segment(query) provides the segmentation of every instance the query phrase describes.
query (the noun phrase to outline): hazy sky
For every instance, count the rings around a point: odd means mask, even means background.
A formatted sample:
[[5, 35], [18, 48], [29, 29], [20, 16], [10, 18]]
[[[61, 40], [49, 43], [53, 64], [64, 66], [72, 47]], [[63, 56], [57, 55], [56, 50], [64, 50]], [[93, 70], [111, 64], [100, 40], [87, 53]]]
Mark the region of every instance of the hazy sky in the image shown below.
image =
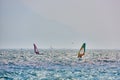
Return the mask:
[[98, 49], [120, 49], [120, 0], [0, 0], [0, 48], [33, 48], [33, 43], [37, 44], [38, 48], [50, 48], [51, 46], [54, 48], [80, 48], [80, 47], [84, 41], [87, 45], [87, 48]]

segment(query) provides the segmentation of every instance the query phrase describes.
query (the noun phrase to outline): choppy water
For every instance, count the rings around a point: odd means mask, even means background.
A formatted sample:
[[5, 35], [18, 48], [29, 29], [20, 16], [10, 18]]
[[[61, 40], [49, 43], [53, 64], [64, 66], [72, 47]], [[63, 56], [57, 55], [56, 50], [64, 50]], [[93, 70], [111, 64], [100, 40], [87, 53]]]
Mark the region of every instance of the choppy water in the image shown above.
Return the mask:
[[42, 49], [39, 51], [43, 53], [40, 55], [35, 55], [32, 49], [0, 49], [0, 80], [120, 80], [120, 50], [87, 50], [86, 54], [83, 58], [82, 60], [78, 60], [77, 55], [78, 50], [76, 49]]

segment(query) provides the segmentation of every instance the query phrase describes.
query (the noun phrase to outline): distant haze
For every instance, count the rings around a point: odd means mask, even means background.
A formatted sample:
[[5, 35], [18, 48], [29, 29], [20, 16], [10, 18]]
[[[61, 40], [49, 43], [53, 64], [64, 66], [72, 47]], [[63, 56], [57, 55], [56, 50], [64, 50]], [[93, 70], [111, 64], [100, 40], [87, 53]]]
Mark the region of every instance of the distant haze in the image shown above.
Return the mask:
[[85, 42], [87, 46], [87, 48], [91, 49], [120, 49], [120, 0], [0, 0], [0, 48], [33, 48], [33, 42], [34, 44], [35, 42], [39, 49], [40, 48], [51, 48], [49, 47], [58, 48], [80, 48], [81, 44]]

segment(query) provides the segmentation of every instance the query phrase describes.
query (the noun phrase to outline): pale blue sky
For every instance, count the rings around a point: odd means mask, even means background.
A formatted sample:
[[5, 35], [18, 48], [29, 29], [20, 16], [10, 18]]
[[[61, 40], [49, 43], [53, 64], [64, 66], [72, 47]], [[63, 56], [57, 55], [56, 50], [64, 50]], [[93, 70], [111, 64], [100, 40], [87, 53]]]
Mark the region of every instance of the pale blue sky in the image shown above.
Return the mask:
[[83, 42], [86, 42], [87, 46], [87, 48], [91, 49], [120, 49], [120, 1], [118, 0], [0, 0], [0, 48], [33, 48], [33, 43], [36, 43], [39, 48], [50, 48], [51, 45], [54, 48], [80, 48]]

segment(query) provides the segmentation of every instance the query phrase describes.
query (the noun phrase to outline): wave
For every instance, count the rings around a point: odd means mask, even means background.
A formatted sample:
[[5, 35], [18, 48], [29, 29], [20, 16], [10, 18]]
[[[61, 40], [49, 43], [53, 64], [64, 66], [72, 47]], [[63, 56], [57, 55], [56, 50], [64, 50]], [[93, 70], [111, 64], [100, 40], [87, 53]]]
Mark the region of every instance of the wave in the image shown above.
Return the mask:
[[42, 55], [36, 55], [32, 49], [1, 49], [0, 52], [0, 79], [6, 79], [10, 80], [15, 79], [19, 80], [23, 79], [27, 79], [31, 80], [36, 79], [36, 80], [43, 79], [59, 79], [57, 80], [66, 79], [73, 79], [77, 80], [80, 79], [85, 80], [86, 78], [89, 79], [96, 79], [94, 80], [103, 79], [108, 79], [109, 76], [109, 79], [119, 79], [120, 70], [119, 65], [120, 67], [120, 50], [87, 50], [85, 56], [80, 61], [77, 57], [77, 54], [78, 50], [76, 49], [40, 49], [39, 51], [43, 53]]

